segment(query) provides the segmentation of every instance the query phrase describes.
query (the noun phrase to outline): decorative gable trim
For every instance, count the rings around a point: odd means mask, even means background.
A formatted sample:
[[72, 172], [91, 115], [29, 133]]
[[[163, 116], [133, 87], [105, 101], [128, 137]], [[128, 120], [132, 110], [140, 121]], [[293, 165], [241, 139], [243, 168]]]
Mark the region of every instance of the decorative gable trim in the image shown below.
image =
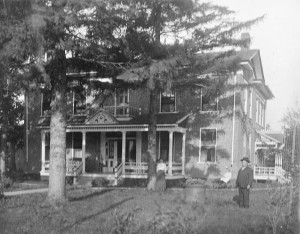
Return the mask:
[[85, 123], [85, 124], [98, 125], [105, 125], [118, 124], [118, 121], [113, 116], [106, 112], [102, 109], [101, 109], [98, 111], [88, 119]]

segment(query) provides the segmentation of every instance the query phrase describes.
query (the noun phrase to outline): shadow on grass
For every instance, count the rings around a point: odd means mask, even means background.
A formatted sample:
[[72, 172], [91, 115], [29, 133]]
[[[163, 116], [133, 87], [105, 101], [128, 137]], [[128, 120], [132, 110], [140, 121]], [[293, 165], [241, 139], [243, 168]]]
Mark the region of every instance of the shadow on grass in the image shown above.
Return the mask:
[[86, 200], [93, 197], [102, 195], [110, 192], [114, 190], [111, 189], [105, 189], [107, 190], [102, 190], [98, 192], [96, 192], [82, 196], [78, 197], [74, 197], [69, 199], [70, 202], [81, 201]]
[[81, 218], [77, 220], [72, 224], [67, 226], [60, 230], [60, 232], [64, 232], [70, 229], [76, 225], [80, 225], [80, 224], [97, 216], [107, 212], [118, 207], [119, 206], [130, 200], [133, 200], [133, 197], [131, 197], [115, 203], [110, 206], [109, 207], [105, 209], [95, 213]]

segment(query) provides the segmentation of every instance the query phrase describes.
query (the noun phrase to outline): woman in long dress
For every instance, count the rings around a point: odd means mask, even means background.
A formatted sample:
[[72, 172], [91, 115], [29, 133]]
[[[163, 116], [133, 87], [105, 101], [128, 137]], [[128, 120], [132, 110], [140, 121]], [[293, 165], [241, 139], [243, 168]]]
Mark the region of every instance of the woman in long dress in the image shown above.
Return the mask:
[[156, 191], [159, 192], [164, 192], [166, 189], [166, 184], [165, 175], [167, 171], [167, 167], [165, 163], [164, 163], [162, 159], [160, 159], [156, 169], [157, 171], [156, 187]]

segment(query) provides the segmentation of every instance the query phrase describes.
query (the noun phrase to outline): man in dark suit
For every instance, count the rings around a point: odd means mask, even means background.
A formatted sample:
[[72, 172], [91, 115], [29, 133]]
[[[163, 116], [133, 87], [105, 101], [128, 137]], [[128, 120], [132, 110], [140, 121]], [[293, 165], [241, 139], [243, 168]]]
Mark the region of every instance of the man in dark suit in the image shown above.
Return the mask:
[[240, 207], [249, 208], [249, 195], [250, 187], [252, 186], [253, 176], [253, 171], [248, 165], [248, 164], [250, 161], [248, 157], [245, 157], [241, 159], [242, 163], [242, 168], [239, 170], [236, 182], [236, 187], [238, 188], [239, 194], [239, 205]]

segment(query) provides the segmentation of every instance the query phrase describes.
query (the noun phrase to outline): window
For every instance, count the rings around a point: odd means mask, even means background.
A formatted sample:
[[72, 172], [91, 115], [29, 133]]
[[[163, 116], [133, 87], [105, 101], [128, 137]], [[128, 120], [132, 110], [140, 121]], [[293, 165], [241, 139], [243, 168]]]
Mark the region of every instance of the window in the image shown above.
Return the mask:
[[215, 163], [216, 161], [216, 153], [217, 135], [216, 137], [217, 130], [215, 129], [200, 129], [200, 162], [211, 162]]
[[248, 88], [244, 89], [244, 96], [243, 94], [244, 98], [244, 104], [243, 102], [244, 106], [244, 112], [247, 116], [248, 112], [248, 109], [247, 111], [248, 107], [248, 89], [246, 89]]
[[86, 106], [86, 101], [85, 90], [81, 90], [77, 89], [79, 90], [73, 90], [73, 114], [76, 115], [80, 115], [85, 114]]
[[161, 95], [161, 112], [174, 112], [176, 111], [176, 107], [175, 92], [170, 91], [168, 92], [162, 92]]
[[256, 104], [256, 123], [259, 123], [259, 102], [257, 99]]
[[120, 105], [129, 104], [129, 93], [127, 89], [126, 90], [118, 91], [117, 94], [117, 105]]
[[217, 98], [213, 98], [211, 93], [208, 92], [208, 90], [201, 89], [201, 111], [218, 111], [218, 100]]
[[41, 114], [42, 116], [49, 115], [51, 110], [51, 105], [50, 107], [51, 101], [51, 92], [49, 91], [43, 90], [43, 92], [41, 94]]
[[248, 93], [249, 107], [249, 118], [252, 118], [252, 90], [250, 89]]

